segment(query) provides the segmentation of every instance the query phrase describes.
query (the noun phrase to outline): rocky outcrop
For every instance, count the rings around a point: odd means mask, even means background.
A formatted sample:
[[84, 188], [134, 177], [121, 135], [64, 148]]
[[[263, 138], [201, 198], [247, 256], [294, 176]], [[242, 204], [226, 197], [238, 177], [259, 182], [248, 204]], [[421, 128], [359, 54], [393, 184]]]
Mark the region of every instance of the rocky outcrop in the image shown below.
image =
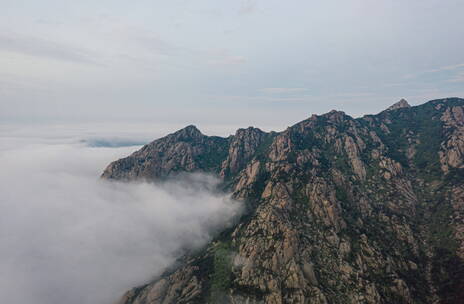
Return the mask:
[[401, 100], [387, 108], [386, 111], [397, 110], [397, 109], [406, 108], [410, 107], [409, 103], [404, 99], [401, 99]]
[[451, 168], [464, 168], [464, 112], [462, 107], [454, 106], [446, 109], [442, 115], [441, 120], [443, 123], [445, 128], [445, 132], [447, 132], [447, 140], [443, 144], [439, 153], [440, 155], [440, 161], [442, 165], [442, 169], [446, 172]]
[[138, 304], [149, 303], [163, 303], [167, 304], [188, 303], [193, 301], [201, 295], [202, 289], [201, 282], [198, 281], [197, 276], [195, 276], [196, 267], [190, 266], [183, 268], [180, 270], [165, 278], [161, 279], [154, 284], [144, 288], [135, 289], [125, 294], [119, 303], [121, 304], [128, 303]]
[[[103, 177], [113, 179], [160, 179], [182, 171], [206, 171], [220, 176], [234, 198], [244, 200], [249, 212], [233, 227], [221, 233], [199, 254], [184, 257], [176, 268], [150, 283], [127, 292], [121, 303], [393, 303], [459, 303], [464, 285], [464, 217], [463, 119], [464, 99], [452, 98], [431, 101], [423, 105], [412, 107], [401, 104], [375, 115], [355, 119], [337, 110], [320, 116], [315, 115], [279, 133], [266, 133], [254, 128], [242, 129], [228, 139], [204, 136], [192, 126], [149, 144], [129, 157], [111, 164], [104, 172]], [[203, 162], [207, 154], [209, 161]]]
[[113, 162], [104, 170], [102, 177], [106, 179], [139, 179], [154, 180], [161, 179], [180, 172], [190, 172], [197, 171], [212, 172], [218, 174], [223, 178], [233, 176], [240, 172], [256, 154], [261, 144], [273, 136], [256, 128], [250, 127], [246, 129], [239, 129], [234, 136], [223, 138], [215, 136], [204, 136], [195, 126], [191, 125], [170, 135], [154, 141], [128, 157]]
[[250, 128], [237, 130], [236, 134], [231, 138], [229, 146], [228, 157], [222, 164], [220, 176], [224, 177], [237, 174], [241, 170], [242, 170], [253, 157], [262, 143], [270, 136], [266, 133], [257, 128], [249, 127]]
[[110, 179], [128, 180], [133, 179], [143, 179], [150, 180], [164, 178], [170, 175], [180, 172], [207, 171], [217, 172], [220, 168], [218, 164], [226, 158], [227, 154], [229, 139], [218, 137], [211, 137], [203, 135], [195, 126], [191, 125], [174, 133], [148, 144], [128, 157], [116, 161], [110, 164], [105, 170], [102, 175], [103, 178]]

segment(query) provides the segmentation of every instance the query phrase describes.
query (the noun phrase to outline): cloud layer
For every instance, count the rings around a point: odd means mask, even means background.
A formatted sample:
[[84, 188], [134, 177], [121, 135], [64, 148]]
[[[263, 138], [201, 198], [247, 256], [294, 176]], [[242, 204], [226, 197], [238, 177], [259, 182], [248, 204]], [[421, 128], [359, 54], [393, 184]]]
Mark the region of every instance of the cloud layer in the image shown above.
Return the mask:
[[355, 116], [378, 112], [404, 97], [413, 105], [437, 98], [464, 95], [463, 76], [464, 23], [461, 15], [464, 10], [464, 1], [454, 0], [367, 1], [363, 0], [333, 1], [297, 1], [291, 4], [277, 0], [203, 1], [139, 1], [135, 4], [125, 1], [79, 1], [71, 2], [44, 0], [23, 4], [16, 0], [3, 0], [0, 17], [0, 119], [15, 122], [33, 119], [44, 122], [64, 120], [85, 121], [154, 121], [166, 123], [179, 122], [185, 125], [198, 122], [214, 124], [276, 125], [283, 130], [290, 122], [337, 109]]
[[121, 184], [102, 181], [98, 177], [105, 165], [110, 161], [127, 154], [137, 147], [90, 147], [78, 141], [68, 142], [67, 137], [24, 139], [17, 137], [6, 137], [3, 132], [0, 150], [0, 246], [0, 293], [5, 303], [16, 304], [32, 303], [43, 304], [65, 303], [69, 304], [112, 303], [127, 289], [150, 280], [178, 257], [182, 250], [204, 245], [216, 230], [228, 224], [240, 211], [240, 204], [231, 200], [227, 195], [212, 192], [217, 180], [209, 176], [197, 175], [156, 186], [144, 183]]

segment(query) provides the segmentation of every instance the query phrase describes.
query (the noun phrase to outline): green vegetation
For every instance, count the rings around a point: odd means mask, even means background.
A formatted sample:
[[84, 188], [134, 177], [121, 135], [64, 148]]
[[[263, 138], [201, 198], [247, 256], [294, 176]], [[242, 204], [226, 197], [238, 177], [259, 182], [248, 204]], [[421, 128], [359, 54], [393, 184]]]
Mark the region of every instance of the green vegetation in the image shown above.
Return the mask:
[[232, 280], [232, 272], [231, 249], [229, 243], [220, 242], [215, 245], [214, 252], [213, 268], [213, 272], [211, 275], [211, 302], [216, 303], [222, 301], [222, 298], [229, 288], [230, 288]]
[[200, 168], [206, 171], [218, 171], [223, 161], [227, 158], [228, 154], [228, 143], [227, 139], [222, 138], [218, 137], [211, 137], [210, 139], [211, 143], [201, 144], [201, 147], [205, 149], [204, 153], [198, 155], [195, 160], [198, 162]]
[[436, 110], [430, 105], [428, 106], [424, 106], [417, 109], [415, 118], [418, 122], [417, 131], [419, 143], [417, 146], [417, 150], [414, 159], [414, 164], [424, 179], [429, 180], [441, 178], [440, 177], [442, 173], [440, 167], [439, 157], [438, 153], [440, 148], [440, 143], [444, 140], [443, 127], [438, 115], [436, 115]]
[[274, 132], [269, 132], [271, 133], [264, 135], [266, 136], [265, 138], [257, 148], [255, 154], [255, 158], [261, 161], [265, 161], [267, 159], [267, 155], [269, 151], [269, 148], [273, 142], [278, 133]]

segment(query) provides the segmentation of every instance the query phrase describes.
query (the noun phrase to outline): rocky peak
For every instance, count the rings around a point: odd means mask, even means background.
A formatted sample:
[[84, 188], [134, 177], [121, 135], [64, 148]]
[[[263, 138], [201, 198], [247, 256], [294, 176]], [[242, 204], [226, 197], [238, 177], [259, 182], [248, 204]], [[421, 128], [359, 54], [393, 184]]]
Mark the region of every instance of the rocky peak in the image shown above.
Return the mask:
[[267, 133], [259, 129], [251, 126], [245, 129], [243, 128], [237, 130], [234, 136], [233, 136], [229, 145], [229, 154], [227, 158], [222, 165], [222, 169], [220, 175], [224, 177], [231, 174], [235, 174], [240, 171], [255, 154], [258, 148], [266, 137]]
[[196, 139], [200, 138], [204, 136], [201, 132], [196, 126], [192, 125], [189, 125], [184, 128], [179, 130], [172, 134], [172, 136], [179, 140], [189, 140]]
[[113, 162], [104, 170], [102, 177], [108, 179], [119, 179], [123, 180], [132, 179], [136, 179], [155, 180], [167, 177], [181, 171], [189, 172], [196, 171], [218, 171], [221, 163], [227, 155], [227, 151], [228, 139], [212, 136], [203, 135], [193, 124], [186, 127], [162, 138], [155, 140], [129, 156]]
[[241, 137], [248, 137], [265, 133], [266, 132], [264, 132], [258, 128], [256, 128], [252, 126], [251, 126], [247, 128], [241, 128], [236, 131], [235, 136], [236, 138]]
[[390, 111], [399, 109], [404, 108], [409, 108], [410, 106], [408, 102], [404, 99], [401, 99], [401, 100], [395, 103], [386, 109], [386, 111]]
[[347, 116], [344, 111], [331, 110], [331, 111], [321, 116], [327, 118], [328, 121], [335, 123], [342, 122], [345, 118]]

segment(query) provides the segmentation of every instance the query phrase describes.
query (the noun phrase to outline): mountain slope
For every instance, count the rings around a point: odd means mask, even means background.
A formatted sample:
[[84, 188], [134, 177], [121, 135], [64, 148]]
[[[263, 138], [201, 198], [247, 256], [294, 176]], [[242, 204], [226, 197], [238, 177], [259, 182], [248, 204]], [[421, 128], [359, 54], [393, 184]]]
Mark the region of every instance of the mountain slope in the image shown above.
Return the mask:
[[249, 210], [236, 226], [223, 232], [200, 253], [185, 257], [180, 266], [151, 283], [127, 292], [120, 303], [433, 303], [458, 303], [463, 296], [464, 274], [464, 99], [447, 98], [412, 107], [403, 101], [378, 114], [356, 119], [337, 111], [309, 118], [281, 132], [266, 133], [254, 128], [241, 129], [233, 136], [226, 138], [204, 136], [192, 126], [155, 141], [128, 157], [110, 164], [102, 176], [109, 179], [145, 179], [154, 180], [171, 176], [177, 172], [204, 171], [219, 175], [234, 198], [244, 200]]

